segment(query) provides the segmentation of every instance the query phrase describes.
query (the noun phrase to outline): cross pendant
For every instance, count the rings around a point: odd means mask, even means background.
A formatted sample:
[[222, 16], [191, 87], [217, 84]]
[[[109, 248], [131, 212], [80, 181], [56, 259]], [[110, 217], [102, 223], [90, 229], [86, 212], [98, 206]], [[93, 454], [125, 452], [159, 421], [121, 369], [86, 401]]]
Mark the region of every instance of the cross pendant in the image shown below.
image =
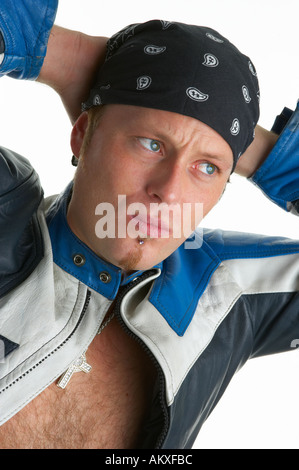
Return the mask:
[[91, 367], [86, 361], [85, 353], [83, 353], [78, 359], [74, 361], [66, 371], [60, 378], [57, 384], [57, 386], [63, 389], [66, 387], [70, 380], [73, 374], [77, 372], [82, 372], [80, 371], [87, 373], [91, 370]]

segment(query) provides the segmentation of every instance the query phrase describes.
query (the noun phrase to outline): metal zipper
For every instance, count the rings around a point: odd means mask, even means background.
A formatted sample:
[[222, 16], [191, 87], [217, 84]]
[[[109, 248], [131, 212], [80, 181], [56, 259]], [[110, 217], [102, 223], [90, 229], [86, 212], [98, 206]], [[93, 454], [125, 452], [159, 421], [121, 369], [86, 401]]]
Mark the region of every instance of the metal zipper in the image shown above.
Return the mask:
[[88, 307], [90, 301], [91, 293], [88, 289], [87, 291], [85, 301], [79, 318], [73, 330], [72, 331], [64, 341], [52, 351], [41, 360], [12, 382], [3, 389], [0, 392], [0, 394], [4, 392], [11, 387], [17, 382], [27, 375], [35, 369], [40, 365], [48, 358], [53, 355], [56, 351], [65, 345], [73, 335], [79, 326], [85, 314]]
[[164, 374], [162, 369], [159, 363], [154, 355], [151, 351], [139, 337], [128, 328], [121, 316], [120, 308], [122, 301], [125, 296], [132, 288], [136, 286], [156, 272], [155, 270], [150, 270], [138, 277], [122, 288], [117, 297], [114, 309], [116, 317], [124, 331], [139, 344], [152, 361], [153, 362], [158, 373], [159, 387], [159, 400], [163, 414], [164, 420], [164, 425], [155, 447], [157, 449], [161, 448], [168, 431], [169, 425], [169, 418], [168, 409], [165, 400], [165, 383]]

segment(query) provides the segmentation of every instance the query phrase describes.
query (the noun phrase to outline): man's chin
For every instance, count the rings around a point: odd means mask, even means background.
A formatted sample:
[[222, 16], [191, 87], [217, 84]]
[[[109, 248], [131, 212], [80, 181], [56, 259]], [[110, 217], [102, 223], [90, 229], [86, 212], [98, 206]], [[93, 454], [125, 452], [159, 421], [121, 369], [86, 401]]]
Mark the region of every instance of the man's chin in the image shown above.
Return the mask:
[[129, 273], [133, 272], [133, 271], [149, 269], [142, 263], [142, 253], [139, 251], [135, 251], [130, 253], [129, 253], [117, 262], [118, 267], [120, 267], [124, 272]]
[[124, 240], [120, 239], [119, 240], [115, 239], [112, 243], [106, 243], [97, 252], [98, 256], [123, 270], [124, 272], [129, 273], [135, 271], [151, 269], [157, 263], [154, 248], [149, 246], [150, 239], [135, 239], [128, 239]]
[[144, 271], [152, 268], [168, 257], [171, 253], [177, 249], [179, 243], [171, 243], [169, 239], [157, 239], [136, 237], [138, 238], [114, 239], [106, 240], [101, 245], [97, 251], [98, 256], [123, 270], [123, 271], [128, 273], [134, 271]]

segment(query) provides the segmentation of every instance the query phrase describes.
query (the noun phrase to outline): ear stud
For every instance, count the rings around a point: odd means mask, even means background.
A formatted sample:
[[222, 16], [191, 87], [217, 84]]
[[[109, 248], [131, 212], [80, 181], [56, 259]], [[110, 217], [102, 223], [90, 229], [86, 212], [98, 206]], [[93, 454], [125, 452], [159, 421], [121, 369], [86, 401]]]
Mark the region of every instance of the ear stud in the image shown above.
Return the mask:
[[77, 167], [78, 165], [78, 158], [74, 155], [72, 155], [72, 157], [71, 162], [73, 166]]

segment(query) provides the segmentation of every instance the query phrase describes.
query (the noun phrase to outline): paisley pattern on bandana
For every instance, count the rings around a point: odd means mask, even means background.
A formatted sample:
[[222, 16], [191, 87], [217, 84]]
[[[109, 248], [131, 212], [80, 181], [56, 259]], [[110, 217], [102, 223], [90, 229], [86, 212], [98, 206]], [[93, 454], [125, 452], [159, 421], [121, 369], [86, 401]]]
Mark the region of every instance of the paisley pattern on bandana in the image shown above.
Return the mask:
[[147, 107], [174, 112], [196, 118], [216, 130], [227, 142], [233, 151], [234, 165], [253, 140], [254, 130], [259, 118], [259, 87], [256, 71], [251, 60], [219, 33], [210, 28], [160, 20], [154, 20], [143, 23], [129, 25], [111, 37], [107, 44], [106, 60], [99, 72], [94, 88], [91, 90], [89, 98], [82, 106], [83, 111], [100, 104], [123, 104]]

